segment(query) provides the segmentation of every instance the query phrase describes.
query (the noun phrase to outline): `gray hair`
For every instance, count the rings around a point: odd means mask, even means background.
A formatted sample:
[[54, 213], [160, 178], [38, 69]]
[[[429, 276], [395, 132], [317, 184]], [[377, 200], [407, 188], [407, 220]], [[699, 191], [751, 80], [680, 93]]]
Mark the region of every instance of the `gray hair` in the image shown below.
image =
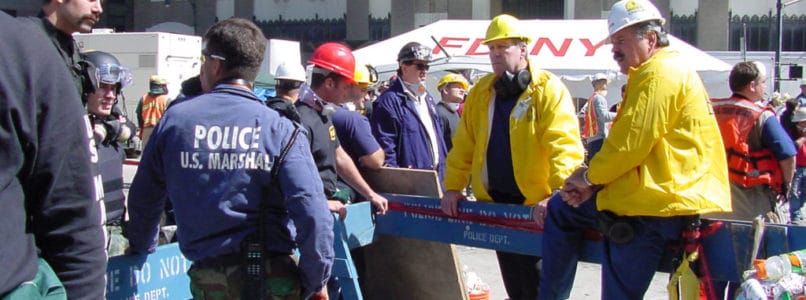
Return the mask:
[[638, 23], [632, 26], [632, 29], [634, 33], [639, 39], [643, 39], [647, 32], [656, 32], [658, 39], [658, 47], [665, 47], [669, 45], [669, 41], [668, 34], [661, 25], [659, 21], [655, 20], [652, 20], [644, 22]]

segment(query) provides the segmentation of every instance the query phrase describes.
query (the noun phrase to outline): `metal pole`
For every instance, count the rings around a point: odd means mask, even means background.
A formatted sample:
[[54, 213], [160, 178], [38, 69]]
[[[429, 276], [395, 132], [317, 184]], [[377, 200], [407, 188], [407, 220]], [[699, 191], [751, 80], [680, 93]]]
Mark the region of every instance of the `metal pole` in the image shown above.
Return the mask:
[[[191, 5], [192, 13], [192, 24], [194, 36], [196, 34], [198, 34], [197, 25], [197, 11], [196, 0], [189, 0], [189, 4]], [[780, 0], [779, 0], [779, 4], [780, 2]]]
[[782, 30], [783, 24], [782, 15], [781, 11], [783, 7], [782, 0], [776, 0], [777, 31], [777, 36], [775, 56], [774, 69], [774, 87], [773, 92], [780, 92], [780, 81], [781, 77], [780, 74], [781, 62], [780, 62], [782, 47], [782, 36], [783, 38]]

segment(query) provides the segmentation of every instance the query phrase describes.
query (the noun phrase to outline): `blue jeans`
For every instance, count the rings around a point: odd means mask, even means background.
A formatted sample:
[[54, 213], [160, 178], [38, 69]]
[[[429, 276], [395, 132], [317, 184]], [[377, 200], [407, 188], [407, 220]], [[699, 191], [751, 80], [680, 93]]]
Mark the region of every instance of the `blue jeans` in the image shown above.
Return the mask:
[[792, 185], [792, 191], [788, 194], [789, 209], [791, 216], [791, 221], [800, 221], [804, 220], [801, 210], [804, 203], [804, 198], [806, 198], [806, 167], [798, 167], [795, 172], [795, 174]]
[[[623, 217], [630, 221], [635, 230], [635, 236], [631, 241], [621, 244], [611, 243], [607, 239], [603, 242], [602, 281], [602, 299], [641, 299], [649, 286], [668, 244], [674, 242], [679, 242], [685, 223], [685, 217]], [[568, 299], [575, 275], [584, 230], [596, 228], [597, 217], [596, 196], [592, 197], [578, 208], [570, 206], [562, 200], [558, 193], [550, 199], [543, 235], [541, 281], [538, 299]]]

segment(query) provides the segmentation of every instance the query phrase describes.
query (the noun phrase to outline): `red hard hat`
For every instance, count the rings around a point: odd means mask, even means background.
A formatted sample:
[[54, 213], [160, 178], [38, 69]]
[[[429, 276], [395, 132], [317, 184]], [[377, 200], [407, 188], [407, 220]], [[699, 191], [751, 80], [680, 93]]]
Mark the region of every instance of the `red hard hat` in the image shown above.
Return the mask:
[[323, 44], [316, 48], [309, 60], [308, 63], [320, 68], [333, 72], [344, 77], [351, 83], [355, 83], [354, 81], [355, 59], [350, 49], [346, 46], [339, 43], [332, 42]]

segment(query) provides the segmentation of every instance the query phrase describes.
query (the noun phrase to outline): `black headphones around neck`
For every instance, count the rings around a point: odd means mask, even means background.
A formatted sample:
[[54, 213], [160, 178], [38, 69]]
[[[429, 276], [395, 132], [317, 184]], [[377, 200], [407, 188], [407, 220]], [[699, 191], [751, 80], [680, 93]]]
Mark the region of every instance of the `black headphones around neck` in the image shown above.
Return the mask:
[[498, 95], [503, 98], [510, 98], [514, 97], [517, 98], [529, 85], [531, 81], [531, 74], [527, 68], [515, 72], [517, 73], [512, 76], [507, 76], [508, 74], [501, 76], [494, 82], [493, 87]]

